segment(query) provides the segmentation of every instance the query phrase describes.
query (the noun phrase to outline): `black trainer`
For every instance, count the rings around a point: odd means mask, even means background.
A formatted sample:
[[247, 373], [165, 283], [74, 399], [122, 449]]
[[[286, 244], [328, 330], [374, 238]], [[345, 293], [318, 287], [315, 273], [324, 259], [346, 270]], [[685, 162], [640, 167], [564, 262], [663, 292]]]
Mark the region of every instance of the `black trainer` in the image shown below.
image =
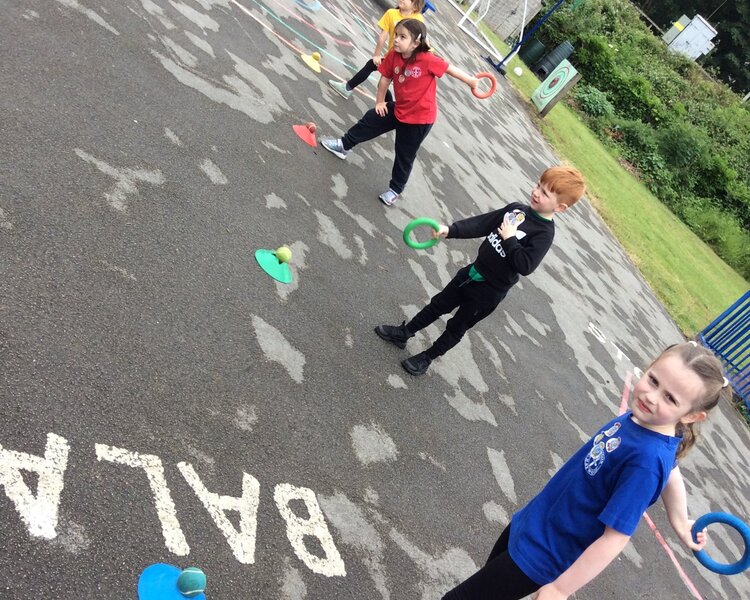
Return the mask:
[[406, 347], [407, 340], [411, 337], [408, 332], [404, 321], [401, 325], [397, 326], [389, 325], [379, 325], [374, 328], [375, 333], [382, 339], [392, 343], [402, 349]]
[[432, 361], [427, 355], [425, 351], [406, 359], [401, 362], [402, 367], [413, 376], [423, 375], [427, 370]]

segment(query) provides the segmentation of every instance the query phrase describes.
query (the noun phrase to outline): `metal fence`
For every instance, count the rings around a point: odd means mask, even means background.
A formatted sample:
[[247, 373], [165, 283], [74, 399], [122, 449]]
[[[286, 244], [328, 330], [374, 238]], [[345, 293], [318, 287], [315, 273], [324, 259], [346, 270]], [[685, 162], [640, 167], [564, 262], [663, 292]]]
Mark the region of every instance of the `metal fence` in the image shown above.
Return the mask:
[[738, 395], [742, 398], [746, 405], [750, 410], [750, 290], [740, 298], [712, 322], [698, 335], [702, 344], [713, 351], [724, 363], [727, 377]]

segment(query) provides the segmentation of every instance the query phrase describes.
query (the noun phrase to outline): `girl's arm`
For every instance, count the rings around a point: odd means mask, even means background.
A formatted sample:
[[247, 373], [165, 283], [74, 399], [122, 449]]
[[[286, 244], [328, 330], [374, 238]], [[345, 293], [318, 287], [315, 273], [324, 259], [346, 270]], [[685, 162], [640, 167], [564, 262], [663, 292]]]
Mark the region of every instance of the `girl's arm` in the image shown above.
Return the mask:
[[706, 540], [705, 531], [699, 532], [697, 536], [698, 540], [697, 544], [693, 541], [691, 531], [694, 521], [688, 518], [686, 488], [679, 467], [675, 467], [672, 471], [665, 487], [661, 495], [670, 524], [681, 541], [692, 550], [700, 550], [705, 546]]
[[385, 95], [392, 80], [382, 75], [377, 87], [375, 111], [380, 116], [384, 116], [389, 112], [385, 100]]
[[554, 581], [542, 587], [533, 598], [537, 600], [564, 600], [593, 579], [606, 568], [613, 559], [620, 554], [629, 541], [630, 537], [606, 526], [604, 533], [586, 549], [576, 561]]
[[452, 65], [450, 65], [446, 71], [447, 74], [467, 84], [471, 89], [476, 89], [479, 81], [478, 79], [468, 74], [462, 70]]
[[378, 67], [382, 60], [382, 50], [389, 36], [388, 30], [382, 30], [378, 38], [373, 54], [373, 61]]

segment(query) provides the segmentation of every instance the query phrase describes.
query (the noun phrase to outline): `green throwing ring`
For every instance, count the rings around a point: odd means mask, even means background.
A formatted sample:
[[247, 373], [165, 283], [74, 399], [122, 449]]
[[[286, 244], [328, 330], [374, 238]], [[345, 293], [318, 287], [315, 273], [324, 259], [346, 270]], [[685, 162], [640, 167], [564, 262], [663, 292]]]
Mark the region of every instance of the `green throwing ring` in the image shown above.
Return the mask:
[[405, 244], [411, 248], [419, 250], [429, 248], [440, 242], [440, 238], [433, 238], [423, 242], [418, 242], [412, 239], [411, 232], [416, 228], [422, 226], [428, 226], [437, 231], [439, 231], [440, 227], [439, 223], [433, 219], [425, 217], [421, 217], [413, 220], [404, 228], [403, 239]]

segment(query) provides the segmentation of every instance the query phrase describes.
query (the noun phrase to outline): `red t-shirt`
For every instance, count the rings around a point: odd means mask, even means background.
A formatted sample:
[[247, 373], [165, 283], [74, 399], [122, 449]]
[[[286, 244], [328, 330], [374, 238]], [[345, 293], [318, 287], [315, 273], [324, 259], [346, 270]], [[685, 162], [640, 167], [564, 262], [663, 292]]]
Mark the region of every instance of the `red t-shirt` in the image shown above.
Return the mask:
[[398, 53], [392, 50], [384, 57], [378, 69], [381, 75], [393, 81], [395, 100], [395, 116], [400, 122], [412, 124], [431, 124], [435, 122], [437, 114], [436, 91], [436, 77], [441, 77], [449, 67], [449, 63], [430, 52], [419, 52], [414, 59], [408, 62]]

